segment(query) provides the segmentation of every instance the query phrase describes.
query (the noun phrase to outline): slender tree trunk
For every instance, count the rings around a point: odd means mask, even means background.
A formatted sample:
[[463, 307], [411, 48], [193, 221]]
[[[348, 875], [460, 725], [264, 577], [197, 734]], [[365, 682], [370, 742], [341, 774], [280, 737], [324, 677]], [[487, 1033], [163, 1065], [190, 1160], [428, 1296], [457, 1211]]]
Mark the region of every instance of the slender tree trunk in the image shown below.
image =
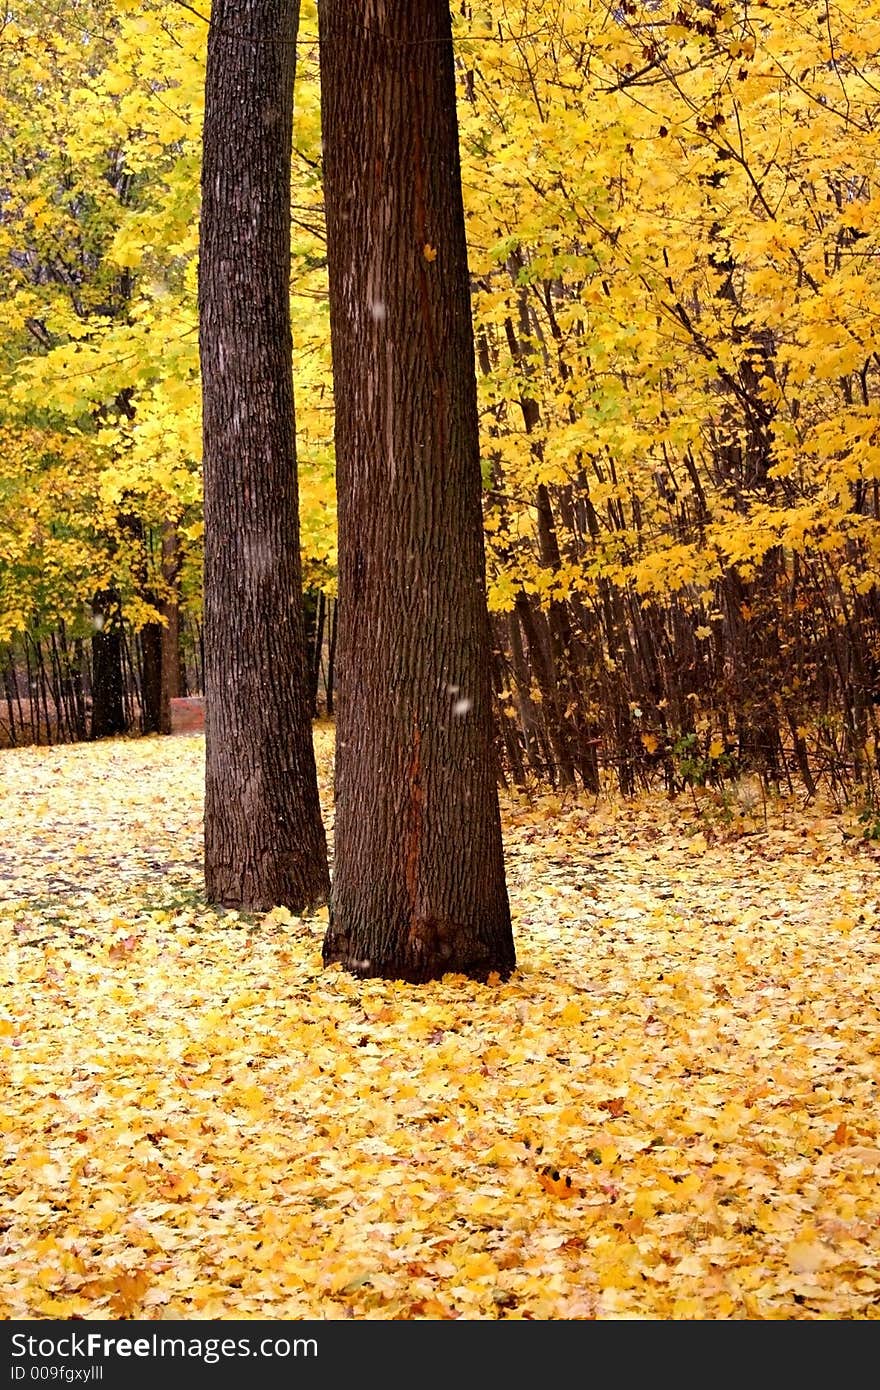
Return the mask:
[[127, 724], [124, 704], [122, 630], [118, 595], [111, 592], [96, 594], [92, 607], [97, 628], [91, 641], [92, 653], [92, 704], [91, 739], [118, 735], [126, 731]]
[[13, 684], [16, 679], [15, 668], [13, 662], [11, 643], [8, 649], [7, 664], [2, 666], [2, 675], [9, 720], [9, 746], [16, 746], [17, 742], [15, 717], [13, 701]]
[[73, 661], [69, 665], [76, 720], [76, 736], [78, 740], [85, 740], [87, 736], [87, 723], [83, 673], [85, 665], [85, 655], [82, 640], [76, 637], [73, 642]]
[[333, 716], [334, 712], [335, 677], [335, 664], [337, 643], [338, 621], [338, 604], [336, 599], [333, 599], [329, 628], [327, 666], [325, 690], [326, 696], [326, 712], [328, 716]]
[[312, 742], [303, 629], [289, 296], [291, 140], [298, 0], [215, 0], [208, 40], [203, 158], [200, 266], [200, 340], [204, 412], [206, 749], [205, 878], [208, 900], [252, 911], [281, 904], [299, 912], [327, 900], [329, 880]]
[[31, 741], [39, 746], [40, 740], [40, 718], [38, 694], [35, 680], [33, 675], [30, 657], [30, 639], [26, 630], [23, 634], [23, 646], [25, 659], [29, 717], [31, 726]]
[[312, 652], [311, 689], [312, 704], [315, 717], [319, 715], [319, 691], [324, 641], [326, 614], [326, 597], [323, 591], [319, 591], [317, 605], [316, 626], [314, 644]]
[[516, 964], [503, 866], [491, 709], [491, 641], [486, 607], [475, 370], [458, 146], [449, 5], [446, 0], [322, 0], [320, 7], [323, 136], [335, 398], [340, 541], [339, 670], [334, 891], [323, 957], [359, 974], [423, 981], [454, 971], [484, 980], [493, 970], [506, 977]]
[[[34, 637], [33, 644], [39, 681], [40, 696], [42, 701], [47, 733], [47, 744], [52, 745], [56, 741], [57, 727], [53, 727], [53, 722], [49, 712], [48, 697], [48, 684], [41, 642]], [[57, 726], [57, 705], [55, 725]]]
[[[144, 625], [140, 633], [140, 642], [142, 658], [141, 683], [141, 731], [145, 734], [161, 732], [162, 675], [162, 638], [163, 628], [161, 623], [153, 622]], [[154, 594], [146, 594], [147, 601], [158, 607], [158, 600]]]
[[162, 602], [160, 610], [165, 620], [161, 632], [161, 652], [160, 657], [161, 683], [159, 705], [159, 731], [163, 734], [171, 734], [171, 700], [185, 693], [181, 654], [181, 632], [179, 594], [180, 550], [177, 529], [173, 522], [165, 522], [162, 527], [161, 546], [163, 579], [168, 588], [168, 593]]
[[19, 728], [23, 733], [26, 723], [22, 699], [18, 668], [15, 656], [14, 644], [10, 644], [10, 669], [12, 680], [13, 692], [16, 700], [19, 722]]

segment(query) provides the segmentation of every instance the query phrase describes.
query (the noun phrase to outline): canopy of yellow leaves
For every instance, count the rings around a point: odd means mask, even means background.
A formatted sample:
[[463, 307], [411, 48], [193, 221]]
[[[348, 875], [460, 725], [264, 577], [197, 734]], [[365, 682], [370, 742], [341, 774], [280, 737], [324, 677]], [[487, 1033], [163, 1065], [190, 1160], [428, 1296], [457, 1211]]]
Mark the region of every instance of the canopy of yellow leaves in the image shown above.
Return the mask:
[[[759, 819], [746, 791], [729, 824], [672, 807], [608, 804], [591, 812], [547, 799], [505, 802], [509, 880], [521, 966], [508, 983], [480, 987], [458, 976], [419, 988], [321, 970], [322, 917], [298, 921], [281, 909], [257, 919], [206, 909], [200, 901], [202, 739], [194, 737], [0, 753], [1, 937], [7, 967], [0, 1008], [3, 1233], [0, 1237], [0, 1317], [488, 1319], [743, 1318], [875, 1318], [880, 1308], [880, 1132], [876, 1095], [880, 944], [876, 854], [834, 816], [792, 820], [784, 804]], [[330, 730], [318, 730], [318, 757], [329, 814]]]
[[[801, 0], [707, 6], [687, 0], [578, 0], [563, 6], [510, 0], [455, 7], [462, 159], [480, 370], [483, 457], [494, 487], [487, 499], [491, 604], [510, 609], [521, 588], [542, 600], [592, 594], [603, 577], [645, 596], [706, 588], [731, 564], [747, 578], [769, 549], [836, 554], [844, 580], [863, 592], [880, 573], [878, 412], [877, 95], [880, 22], [876, 0], [845, 0], [823, 9]], [[136, 506], [147, 522], [192, 520], [199, 503], [200, 416], [196, 290], [199, 147], [206, 26], [197, 9], [162, 0], [120, 6], [101, 0], [56, 6], [51, 27], [42, 4], [24, 0], [0, 36], [0, 118], [15, 137], [0, 152], [0, 186], [8, 188], [0, 230], [0, 277], [8, 309], [0, 344], [7, 412], [99, 425], [94, 464], [104, 505]], [[304, 565], [308, 583], [333, 591], [336, 563], [331, 384], [321, 171], [316, 4], [305, 0], [301, 12], [294, 145], [292, 279]], [[563, 565], [549, 574], [536, 540], [535, 491], [539, 486], [572, 491], [594, 509], [589, 560], [576, 548], [565, 505], [556, 508]], [[762, 473], [731, 490], [730, 459], [754, 447], [754, 420], [764, 419]], [[133, 418], [107, 410], [120, 392], [132, 392]], [[527, 431], [520, 407], [526, 397], [538, 413]], [[699, 539], [682, 543], [677, 534], [688, 518]]]

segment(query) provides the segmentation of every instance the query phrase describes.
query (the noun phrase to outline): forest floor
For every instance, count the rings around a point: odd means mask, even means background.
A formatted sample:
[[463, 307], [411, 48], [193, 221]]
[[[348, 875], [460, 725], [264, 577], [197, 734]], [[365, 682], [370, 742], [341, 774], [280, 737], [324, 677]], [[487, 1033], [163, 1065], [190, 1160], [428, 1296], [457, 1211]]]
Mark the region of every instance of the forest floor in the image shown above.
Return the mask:
[[[358, 980], [320, 963], [326, 912], [302, 921], [279, 909], [259, 918], [208, 909], [200, 902], [203, 738], [195, 736], [0, 752], [0, 938], [6, 963], [0, 999], [0, 1138], [0, 1318], [864, 1319], [880, 1317], [880, 851], [860, 838], [855, 818], [739, 790], [730, 797], [588, 801], [504, 796], [508, 876], [519, 964], [509, 983], [480, 986], [454, 975], [431, 987]], [[328, 818], [332, 731], [319, 727], [316, 740]]]

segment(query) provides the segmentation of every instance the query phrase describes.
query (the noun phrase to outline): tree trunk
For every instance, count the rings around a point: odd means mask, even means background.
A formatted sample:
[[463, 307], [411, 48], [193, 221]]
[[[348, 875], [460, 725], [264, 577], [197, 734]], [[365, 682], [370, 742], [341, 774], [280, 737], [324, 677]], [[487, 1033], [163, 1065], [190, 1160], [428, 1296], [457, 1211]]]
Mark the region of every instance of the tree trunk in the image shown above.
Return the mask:
[[340, 575], [336, 789], [336, 853], [332, 905], [323, 958], [359, 974], [421, 982], [455, 971], [484, 981], [493, 970], [506, 977], [516, 965], [503, 865], [491, 712], [491, 643], [486, 605], [475, 370], [459, 161], [450, 19], [447, 0], [321, 0], [322, 113], [335, 400]]
[[[142, 660], [141, 699], [141, 729], [144, 734], [161, 733], [162, 703], [162, 638], [163, 628], [161, 623], [152, 622], [144, 625], [140, 633]], [[147, 601], [158, 607], [155, 594], [146, 594]]]
[[298, 912], [327, 901], [329, 880], [309, 716], [303, 629], [289, 295], [290, 241], [290, 176], [297, 0], [215, 0], [208, 40], [203, 157], [199, 301], [204, 418], [206, 783], [205, 822], [205, 885], [209, 901], [256, 911], [283, 904]]
[[122, 629], [118, 595], [109, 592], [96, 595], [92, 603], [96, 631], [91, 640], [92, 652], [92, 703], [91, 738], [96, 739], [125, 733], [127, 726], [124, 704], [122, 657]]
[[162, 528], [162, 576], [168, 590], [159, 610], [166, 621], [162, 627], [160, 663], [161, 675], [159, 731], [163, 734], [171, 734], [171, 700], [185, 694], [185, 670], [182, 659], [179, 593], [180, 549], [177, 528], [173, 522], [164, 522]]

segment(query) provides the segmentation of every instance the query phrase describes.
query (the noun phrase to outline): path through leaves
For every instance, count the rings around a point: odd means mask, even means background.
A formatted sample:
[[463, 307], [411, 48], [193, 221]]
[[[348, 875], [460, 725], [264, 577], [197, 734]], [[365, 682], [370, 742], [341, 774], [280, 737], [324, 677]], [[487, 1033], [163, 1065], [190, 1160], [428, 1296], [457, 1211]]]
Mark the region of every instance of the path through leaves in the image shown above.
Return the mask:
[[[319, 961], [325, 917], [301, 921], [280, 909], [258, 919], [205, 909], [200, 900], [202, 739], [181, 737], [0, 753], [0, 931], [5, 959], [0, 1006], [3, 1165], [0, 1189], [0, 1316], [57, 1318], [877, 1318], [880, 1307], [880, 1142], [877, 1096], [880, 933], [876, 854], [839, 817], [775, 807], [766, 821], [747, 800], [711, 820], [684, 801], [562, 806], [546, 798], [505, 804], [508, 869], [520, 967], [508, 984], [485, 988], [453, 976], [430, 988], [353, 979]], [[327, 789], [332, 734], [318, 730], [318, 755]]]

